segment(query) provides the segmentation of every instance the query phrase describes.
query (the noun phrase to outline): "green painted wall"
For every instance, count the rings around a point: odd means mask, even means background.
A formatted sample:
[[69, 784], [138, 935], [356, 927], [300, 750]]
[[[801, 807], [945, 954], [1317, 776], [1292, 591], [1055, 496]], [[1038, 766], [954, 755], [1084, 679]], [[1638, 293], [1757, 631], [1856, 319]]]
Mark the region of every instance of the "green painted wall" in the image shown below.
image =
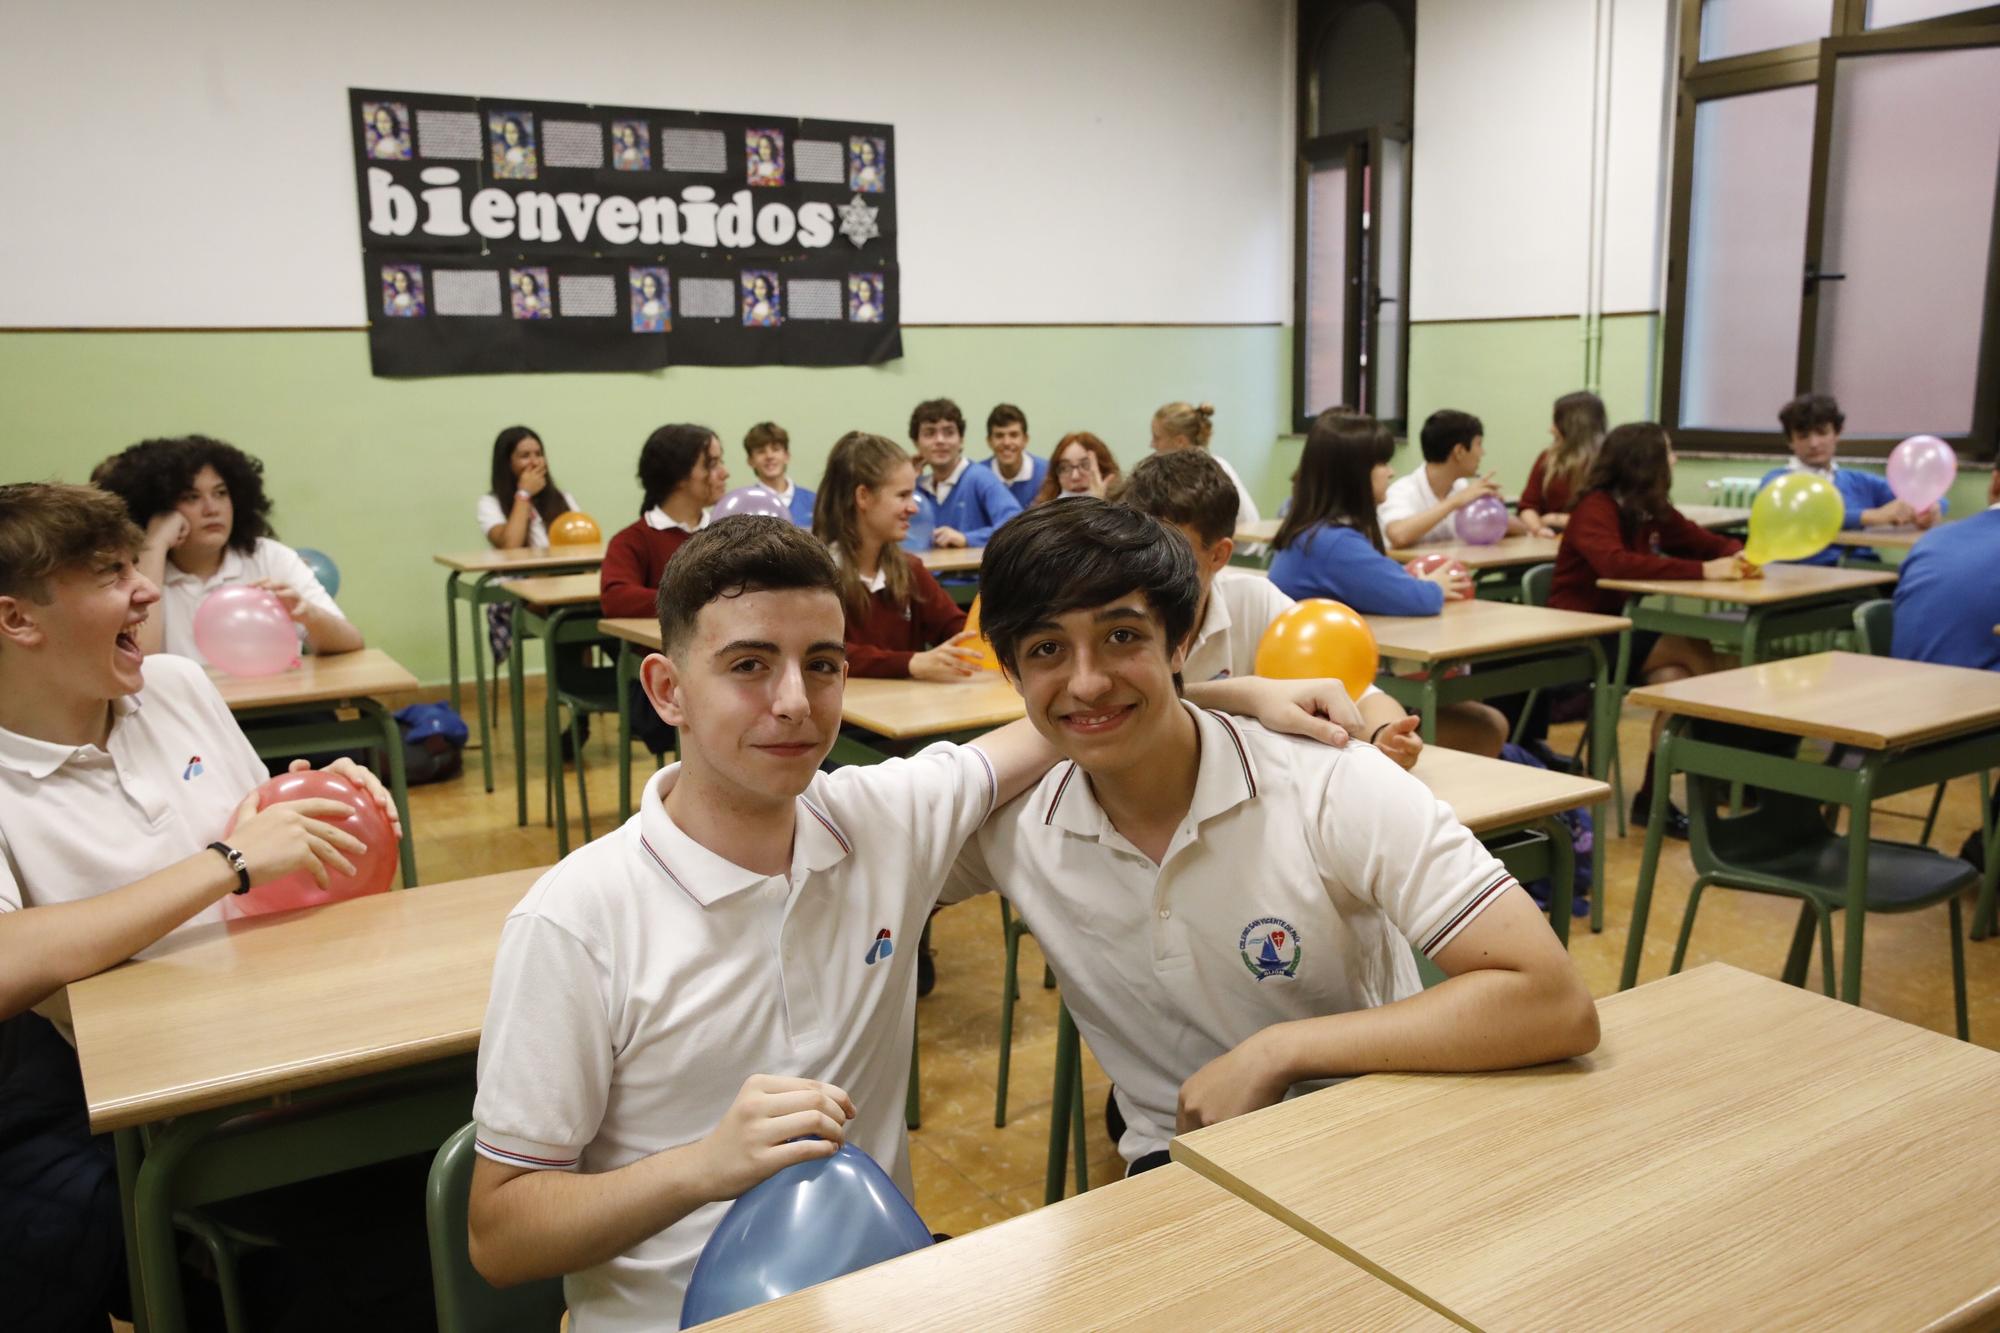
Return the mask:
[[637, 515], [637, 449], [654, 426], [673, 420], [702, 421], [723, 435], [733, 475], [748, 480], [739, 444], [746, 427], [765, 418], [783, 423], [794, 437], [794, 473], [812, 485], [835, 438], [857, 427], [903, 439], [913, 403], [940, 394], [957, 399], [977, 436], [992, 403], [1012, 400], [1028, 413], [1034, 446], [1046, 453], [1068, 429], [1093, 429], [1128, 467], [1146, 452], [1150, 413], [1164, 401], [1181, 398], [1217, 404], [1216, 446], [1272, 506], [1284, 492], [1290, 464], [1276, 462], [1269, 444], [1285, 430], [1289, 391], [1289, 331], [1281, 328], [1074, 328], [906, 329], [904, 359], [876, 368], [677, 369], [658, 373], [534, 375], [388, 381], [370, 375], [362, 333], [0, 333], [0, 428], [5, 438], [4, 479], [84, 479], [98, 459], [142, 437], [199, 431], [232, 441], [264, 459], [281, 537], [330, 552], [342, 570], [341, 606], [370, 639], [429, 682], [446, 676], [439, 552], [479, 546], [472, 505], [486, 483], [492, 438], [504, 426], [522, 421], [544, 434], [556, 477], [609, 532]]

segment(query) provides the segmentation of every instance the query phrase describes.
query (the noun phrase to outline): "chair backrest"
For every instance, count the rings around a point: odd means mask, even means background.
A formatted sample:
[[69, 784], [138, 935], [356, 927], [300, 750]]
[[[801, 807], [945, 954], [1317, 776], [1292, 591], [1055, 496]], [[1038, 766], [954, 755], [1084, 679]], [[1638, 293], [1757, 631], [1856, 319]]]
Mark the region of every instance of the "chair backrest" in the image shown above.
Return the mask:
[[469, 1189], [475, 1159], [474, 1142], [475, 1126], [469, 1123], [452, 1136], [438, 1151], [429, 1174], [426, 1201], [426, 1222], [439, 1333], [555, 1333], [566, 1309], [561, 1279], [548, 1279], [503, 1290], [492, 1287], [474, 1268], [469, 1256], [467, 1224]]
[[1554, 563], [1542, 563], [1529, 568], [1521, 578], [1521, 604], [1531, 606], [1546, 606], [1551, 590], [1555, 568]]
[[1875, 599], [1856, 605], [1853, 615], [1854, 626], [1860, 643], [1869, 655], [1890, 656], [1893, 633], [1893, 602], [1888, 599]]

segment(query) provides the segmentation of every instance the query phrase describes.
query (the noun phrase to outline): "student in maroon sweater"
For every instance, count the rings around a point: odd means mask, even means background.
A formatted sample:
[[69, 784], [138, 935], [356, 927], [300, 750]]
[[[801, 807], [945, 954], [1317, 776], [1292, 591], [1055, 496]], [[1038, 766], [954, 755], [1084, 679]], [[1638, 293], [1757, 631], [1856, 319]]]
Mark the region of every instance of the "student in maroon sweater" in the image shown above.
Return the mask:
[[[1742, 543], [1701, 528], [1675, 509], [1669, 497], [1674, 456], [1666, 430], [1654, 422], [1622, 424], [1605, 439], [1562, 535], [1548, 605], [1562, 609], [1618, 615], [1626, 595], [1597, 587], [1598, 578], [1733, 581], [1756, 575], [1756, 568], [1740, 558]], [[1634, 630], [1632, 634], [1628, 683], [1661, 684], [1715, 671], [1721, 665], [1709, 642], [1676, 635]], [[1634, 798], [1633, 820], [1644, 824], [1651, 810], [1653, 769], [1651, 745], [1644, 779]], [[1672, 836], [1686, 837], [1685, 815], [1670, 805], [1666, 823]], [[1650, 741], [1656, 745], [1664, 717], [1656, 716]]]
[[1519, 519], [1531, 535], [1554, 536], [1565, 527], [1607, 430], [1607, 414], [1602, 400], [1594, 393], [1578, 390], [1555, 400], [1551, 430], [1552, 443], [1535, 460], [1518, 502]]
[[607, 545], [600, 575], [602, 612], [606, 617], [656, 617], [656, 592], [667, 561], [691, 535], [705, 524], [704, 512], [722, 497], [728, 478], [721, 442], [706, 426], [673, 423], [656, 429], [642, 447], [637, 473], [644, 493], [639, 519], [614, 535]]
[[882, 436], [856, 431], [844, 436], [835, 444], [815, 501], [813, 531], [834, 553], [846, 619], [845, 641], [852, 676], [947, 681], [965, 678], [978, 670], [979, 655], [969, 645], [975, 636], [963, 632], [966, 616], [919, 561], [899, 547], [920, 504], [915, 495], [916, 472], [907, 452]]

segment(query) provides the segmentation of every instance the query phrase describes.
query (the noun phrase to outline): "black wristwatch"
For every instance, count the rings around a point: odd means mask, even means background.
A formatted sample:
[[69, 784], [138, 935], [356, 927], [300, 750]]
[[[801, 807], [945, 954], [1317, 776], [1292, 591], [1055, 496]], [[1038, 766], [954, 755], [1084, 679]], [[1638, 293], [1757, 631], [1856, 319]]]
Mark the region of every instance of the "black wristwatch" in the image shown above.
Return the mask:
[[220, 841], [216, 841], [208, 845], [209, 849], [220, 853], [238, 877], [238, 886], [231, 892], [238, 895], [247, 893], [252, 886], [246, 858], [240, 851]]

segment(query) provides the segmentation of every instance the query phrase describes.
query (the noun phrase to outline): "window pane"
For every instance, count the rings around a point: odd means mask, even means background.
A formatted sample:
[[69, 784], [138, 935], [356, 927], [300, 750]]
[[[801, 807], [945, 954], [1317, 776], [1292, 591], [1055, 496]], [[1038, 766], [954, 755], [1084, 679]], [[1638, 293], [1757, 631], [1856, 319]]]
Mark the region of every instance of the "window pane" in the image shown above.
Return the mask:
[[1681, 424], [1691, 427], [1770, 431], [1776, 408], [1792, 395], [1797, 373], [1799, 319], [1817, 88], [1804, 85], [1700, 103], [1696, 109], [1682, 360]]
[[1347, 295], [1347, 169], [1343, 162], [1313, 168], [1308, 179], [1306, 276], [1307, 294], [1305, 411], [1308, 417], [1343, 401], [1343, 371], [1346, 353], [1344, 338]]
[[1990, 4], [1993, 0], [1869, 0], [1866, 25], [1870, 29], [1885, 27], [1963, 12]]
[[1377, 306], [1377, 331], [1373, 346], [1376, 381], [1376, 400], [1369, 406], [1372, 414], [1383, 420], [1398, 420], [1404, 416], [1401, 388], [1401, 343], [1406, 297], [1402, 287], [1402, 268], [1408, 243], [1404, 204], [1407, 175], [1408, 148], [1403, 142], [1381, 139], [1381, 161], [1372, 231], [1375, 243], [1379, 246], [1379, 295], [1387, 299]]
[[1847, 276], [1821, 285], [1814, 383], [1840, 399], [1851, 434], [1899, 436], [1923, 431], [1940, 434], [1965, 433], [1971, 426], [1995, 197], [1995, 163], [2000, 157], [2000, 46], [1843, 58], [1837, 63], [1822, 270]]
[[1830, 31], [1832, 0], [1706, 0], [1702, 5], [1699, 59], [1706, 61], [1778, 48], [1826, 37]]

